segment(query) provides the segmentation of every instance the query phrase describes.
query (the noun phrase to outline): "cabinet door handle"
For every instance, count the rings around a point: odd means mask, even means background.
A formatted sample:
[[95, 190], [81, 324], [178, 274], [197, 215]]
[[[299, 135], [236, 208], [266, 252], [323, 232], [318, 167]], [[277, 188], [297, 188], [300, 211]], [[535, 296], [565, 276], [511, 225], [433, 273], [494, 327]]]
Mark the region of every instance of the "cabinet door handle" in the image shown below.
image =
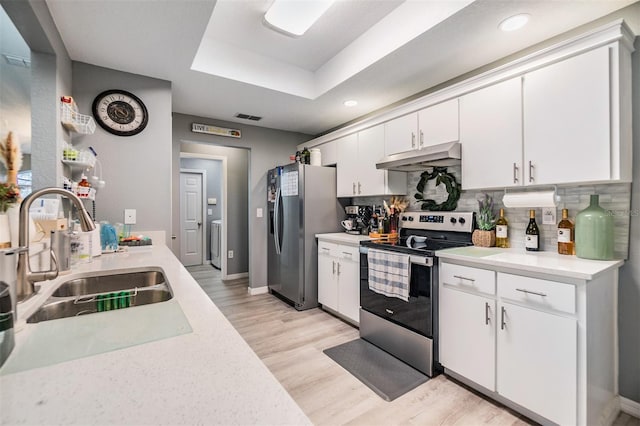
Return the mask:
[[336, 262], [334, 261], [332, 261], [333, 266], [332, 270], [332, 274], [335, 275], [336, 271]]
[[475, 279], [470, 278], [462, 276], [456, 275], [452, 276], [455, 278], [457, 278], [462, 280], [466, 280], [471, 282], [475, 282]]
[[356, 193], [356, 184], [357, 183], [353, 182], [352, 191], [353, 195], [357, 194]]
[[529, 162], [529, 182], [533, 182], [534, 181], [533, 172], [534, 167], [531, 160]]
[[394, 313], [394, 311], [387, 308], [385, 308], [386, 313], [390, 314], [388, 315], [393, 315]]
[[361, 194], [361, 184], [362, 183], [358, 182], [358, 194]]
[[415, 134], [413, 131], [411, 134], [411, 144], [412, 148], [415, 148], [416, 147], [415, 142]]
[[352, 257], [352, 253], [351, 252], [347, 252], [343, 251], [342, 253], [346, 256]]
[[547, 294], [539, 292], [531, 291], [524, 289], [516, 288], [516, 291], [523, 292], [523, 293], [537, 295], [542, 297], [546, 297], [547, 295]]
[[488, 302], [485, 302], [485, 325], [488, 325], [490, 320], [489, 313], [490, 315], [490, 306]]
[[338, 261], [337, 263], [337, 275], [340, 275], [340, 267], [341, 265]]
[[504, 330], [506, 326], [505, 318], [506, 310], [504, 307], [501, 307], [501, 329]]
[[420, 132], [420, 136], [419, 145], [421, 148], [424, 144], [424, 134], [422, 130]]
[[518, 183], [518, 168], [516, 163], [514, 161], [513, 166], [513, 182], [514, 184]]

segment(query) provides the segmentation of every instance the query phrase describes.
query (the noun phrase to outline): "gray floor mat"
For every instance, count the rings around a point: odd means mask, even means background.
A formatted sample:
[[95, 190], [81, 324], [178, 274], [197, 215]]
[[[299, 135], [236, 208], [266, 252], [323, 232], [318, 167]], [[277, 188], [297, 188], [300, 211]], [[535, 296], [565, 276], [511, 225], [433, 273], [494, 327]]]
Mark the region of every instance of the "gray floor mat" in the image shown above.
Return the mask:
[[322, 351], [366, 385], [386, 401], [391, 401], [430, 379], [430, 378], [372, 344], [362, 339], [357, 339]]

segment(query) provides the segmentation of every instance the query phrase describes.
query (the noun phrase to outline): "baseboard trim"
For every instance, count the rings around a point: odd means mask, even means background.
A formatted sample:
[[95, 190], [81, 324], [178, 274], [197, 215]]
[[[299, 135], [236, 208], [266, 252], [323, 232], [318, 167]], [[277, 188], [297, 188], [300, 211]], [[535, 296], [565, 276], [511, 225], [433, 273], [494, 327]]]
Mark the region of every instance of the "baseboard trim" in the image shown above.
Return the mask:
[[633, 416], [640, 419], [640, 403], [624, 397], [620, 396], [620, 407], [621, 411]]
[[230, 274], [223, 277], [222, 276], [222, 280], [234, 280], [239, 279], [246, 278], [250, 275], [249, 274], [245, 272], [245, 273]]
[[603, 425], [613, 425], [617, 417], [620, 413], [620, 397], [612, 395], [610, 400], [602, 410], [598, 424]]
[[251, 295], [255, 295], [264, 294], [268, 293], [268, 286], [260, 286], [262, 287], [251, 288], [253, 287], [248, 287], [248, 293]]

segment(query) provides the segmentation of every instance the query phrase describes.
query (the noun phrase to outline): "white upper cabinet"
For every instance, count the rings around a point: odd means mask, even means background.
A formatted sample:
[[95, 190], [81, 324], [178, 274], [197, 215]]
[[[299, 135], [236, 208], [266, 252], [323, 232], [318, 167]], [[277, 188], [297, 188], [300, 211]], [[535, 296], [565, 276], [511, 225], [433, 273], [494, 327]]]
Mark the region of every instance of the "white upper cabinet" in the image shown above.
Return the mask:
[[413, 150], [418, 150], [424, 147], [447, 142], [457, 141], [459, 137], [459, 118], [458, 99], [456, 98], [389, 121], [385, 125], [385, 156]]
[[337, 197], [343, 197], [385, 195], [395, 194], [399, 195], [406, 194], [407, 188], [406, 173], [376, 169], [376, 164], [384, 155], [384, 142], [385, 129], [383, 125], [379, 125], [337, 140], [338, 159], [337, 166]]
[[337, 154], [337, 168], [336, 172], [337, 186], [337, 197], [343, 197], [356, 195], [357, 186], [359, 175], [358, 170], [359, 166], [358, 155], [358, 134], [356, 133], [341, 138], [336, 140]]
[[337, 164], [337, 141], [333, 140], [318, 146], [316, 148], [320, 149], [321, 155], [321, 166], [329, 166]]
[[[626, 132], [630, 122], [625, 112], [629, 108], [622, 90], [629, 87], [625, 74], [620, 72], [624, 57], [618, 57], [619, 46], [607, 45], [545, 66], [523, 75], [465, 95], [460, 99], [460, 126], [462, 149], [462, 189], [477, 189], [503, 187], [620, 181], [628, 181], [630, 177], [630, 138]], [[491, 166], [481, 159], [490, 159]]]
[[384, 126], [383, 155], [375, 159], [374, 163], [387, 156], [404, 153], [407, 158], [430, 146], [459, 140], [462, 153], [462, 189], [481, 189], [572, 184], [587, 184], [632, 181], [632, 57], [634, 36], [624, 21], [618, 20], [584, 35], [566, 40], [416, 99], [316, 139], [310, 146], [326, 143], [365, 128]]
[[384, 124], [385, 135], [384, 144], [384, 156], [417, 149], [418, 129], [418, 113], [412, 113], [392, 120]]
[[418, 142], [419, 148], [435, 145], [442, 143], [459, 141], [459, 100], [456, 98], [424, 109], [418, 112], [418, 123], [419, 127], [418, 136]]
[[377, 170], [375, 165], [384, 155], [384, 126], [377, 126], [362, 131], [358, 133], [358, 152], [354, 166], [357, 170], [358, 177], [354, 195], [385, 194], [386, 170]]
[[521, 78], [517, 77], [471, 93], [460, 98], [460, 141], [462, 145], [462, 189], [474, 189], [496, 187], [506, 187], [522, 185], [522, 89]]
[[529, 73], [524, 76], [524, 154], [526, 178], [524, 184], [529, 185], [611, 180], [611, 142], [610, 123], [611, 118], [610, 101], [610, 72], [609, 47], [605, 46]]

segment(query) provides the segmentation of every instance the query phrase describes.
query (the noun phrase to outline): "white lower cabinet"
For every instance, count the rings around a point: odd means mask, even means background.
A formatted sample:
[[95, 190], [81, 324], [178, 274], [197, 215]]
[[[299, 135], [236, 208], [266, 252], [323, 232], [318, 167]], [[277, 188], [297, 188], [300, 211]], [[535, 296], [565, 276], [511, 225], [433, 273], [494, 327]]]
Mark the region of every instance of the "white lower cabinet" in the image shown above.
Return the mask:
[[360, 295], [359, 290], [359, 247], [339, 244], [319, 240], [318, 247], [318, 301], [324, 308], [328, 308], [353, 322], [359, 323]]
[[504, 302], [500, 306], [500, 324], [497, 342], [497, 392], [506, 398], [556, 423], [563, 425], [576, 424], [577, 370], [577, 327], [576, 320]]
[[490, 390], [495, 391], [495, 300], [451, 288], [445, 287], [440, 292], [439, 304], [440, 308], [440, 362], [450, 369], [466, 377], [476, 383]]
[[448, 373], [486, 394], [540, 422], [567, 425], [600, 423], [601, 419], [614, 414], [616, 382], [614, 339], [611, 332], [615, 327], [615, 299], [618, 274], [612, 272], [588, 281], [569, 283], [491, 270], [441, 261], [439, 291], [439, 361]]

